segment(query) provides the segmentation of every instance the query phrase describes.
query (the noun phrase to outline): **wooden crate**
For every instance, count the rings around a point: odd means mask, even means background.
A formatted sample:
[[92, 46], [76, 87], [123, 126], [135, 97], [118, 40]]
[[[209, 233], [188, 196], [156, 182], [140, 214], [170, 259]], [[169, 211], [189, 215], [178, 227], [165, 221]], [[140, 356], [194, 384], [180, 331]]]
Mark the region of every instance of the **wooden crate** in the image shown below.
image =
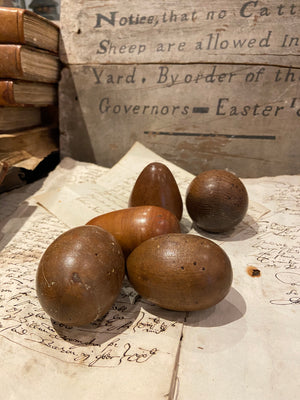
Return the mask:
[[300, 4], [276, 1], [229, 1], [218, 0], [204, 4], [194, 1], [109, 1], [79, 1], [74, 4], [69, 0], [64, 0], [61, 5], [61, 32], [62, 36], [61, 57], [66, 65], [60, 85], [61, 154], [111, 167], [137, 140], [164, 157], [195, 174], [205, 169], [228, 168], [243, 177], [256, 177], [264, 175], [292, 174], [300, 172], [299, 126], [300, 116], [300, 56]]

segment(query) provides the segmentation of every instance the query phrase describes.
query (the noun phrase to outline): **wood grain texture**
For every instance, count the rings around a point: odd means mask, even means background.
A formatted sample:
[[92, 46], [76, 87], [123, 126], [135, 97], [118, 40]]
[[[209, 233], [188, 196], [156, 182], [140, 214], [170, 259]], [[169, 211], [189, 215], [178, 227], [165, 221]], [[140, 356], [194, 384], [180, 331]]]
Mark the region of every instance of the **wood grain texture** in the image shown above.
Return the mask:
[[160, 155], [195, 174], [207, 169], [230, 169], [242, 177], [300, 173], [299, 127], [300, 109], [299, 83], [300, 79], [300, 4], [294, 1], [268, 0], [240, 1], [216, 0], [209, 2], [183, 1], [133, 0], [125, 3], [118, 0], [65, 2], [61, 6], [61, 57], [68, 67], [64, 72], [60, 86], [60, 117], [62, 154], [110, 167], [121, 158], [136, 140], [142, 143]]
[[61, 34], [62, 40], [61, 53], [64, 62], [71, 64], [94, 63], [190, 63], [213, 62], [232, 63], [253, 63], [299, 67], [300, 31], [300, 6], [298, 2], [264, 1], [213, 0], [209, 2], [183, 1], [133, 0], [129, 3], [118, 0], [94, 1], [79, 1], [63, 0], [61, 7]]
[[142, 143], [165, 158], [195, 174], [207, 169], [230, 169], [242, 177], [256, 177], [266, 175], [291, 174], [300, 173], [299, 140], [300, 97], [298, 84], [300, 75], [299, 69], [257, 65], [176, 64], [145, 65], [73, 65], [64, 69], [60, 86], [60, 119], [62, 155], [72, 156], [80, 160], [86, 160], [110, 167], [122, 157], [136, 140]]
[[112, 306], [120, 291], [125, 272], [124, 259], [121, 248], [113, 236], [101, 228], [94, 226], [79, 226], [65, 232], [54, 240], [46, 250], [41, 259], [37, 271], [36, 281], [37, 295], [43, 309], [56, 321], [69, 325], [85, 325], [103, 316]]
[[131, 253], [127, 260], [127, 273], [129, 280], [136, 291], [144, 298], [165, 309], [180, 311], [189, 311], [202, 310], [214, 306], [228, 294], [232, 281], [232, 270], [231, 263], [226, 253], [215, 243], [205, 238], [190, 234], [171, 233], [154, 237], [144, 242]]
[[179, 222], [173, 213], [163, 208], [150, 205], [142, 206], [131, 207], [114, 211], [100, 215], [87, 222], [87, 225], [93, 225], [98, 226], [111, 233], [119, 243], [125, 256], [128, 256], [136, 247], [149, 238], [169, 233], [181, 233], [181, 228]]
[[183, 211], [183, 203], [180, 191], [176, 181], [171, 171], [164, 163], [156, 162], [152, 162], [143, 169], [137, 178], [131, 191], [128, 203], [129, 207], [134, 207], [138, 206], [151, 205], [161, 207], [168, 210], [176, 216], [179, 222], [181, 220]]
[[209, 232], [218, 233], [229, 231], [241, 222], [245, 216], [248, 208], [248, 193], [242, 181], [235, 175], [225, 170], [210, 170], [199, 174], [193, 180], [188, 187], [186, 194], [185, 202], [188, 213], [192, 220], [199, 228]]

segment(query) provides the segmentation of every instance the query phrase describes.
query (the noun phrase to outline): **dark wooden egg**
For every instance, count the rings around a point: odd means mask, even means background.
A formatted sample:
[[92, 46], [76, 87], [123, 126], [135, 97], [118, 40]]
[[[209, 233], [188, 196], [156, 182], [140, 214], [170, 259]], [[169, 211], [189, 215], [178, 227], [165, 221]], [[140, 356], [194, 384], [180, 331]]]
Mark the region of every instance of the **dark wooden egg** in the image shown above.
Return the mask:
[[125, 273], [125, 262], [121, 247], [113, 236], [98, 226], [80, 226], [63, 233], [48, 247], [41, 259], [37, 270], [36, 283], [36, 289], [38, 298], [42, 307], [49, 316], [58, 322], [70, 325], [84, 325], [92, 322], [104, 315], [111, 307], [119, 294]]
[[168, 167], [161, 163], [157, 162], [154, 162], [147, 165], [138, 177], [133, 188], [130, 196], [128, 206], [132, 207], [144, 205], [152, 205], [165, 208], [173, 213], [180, 222], [183, 210], [183, 204], [181, 195], [175, 179]]
[[248, 195], [245, 187], [241, 180], [234, 174], [224, 170], [210, 170], [202, 173], [195, 177], [188, 187], [186, 195], [186, 207], [191, 219], [195, 222], [197, 226], [206, 231], [216, 233], [224, 232], [233, 228], [242, 221], [247, 211], [248, 205]]
[[220, 302], [229, 292], [232, 282], [232, 270], [230, 260], [221, 247], [209, 240], [196, 235], [175, 233], [158, 236], [145, 241], [130, 254], [127, 260], [127, 272], [129, 280], [136, 291], [144, 298], [163, 308], [179, 311], [189, 311], [206, 309]]

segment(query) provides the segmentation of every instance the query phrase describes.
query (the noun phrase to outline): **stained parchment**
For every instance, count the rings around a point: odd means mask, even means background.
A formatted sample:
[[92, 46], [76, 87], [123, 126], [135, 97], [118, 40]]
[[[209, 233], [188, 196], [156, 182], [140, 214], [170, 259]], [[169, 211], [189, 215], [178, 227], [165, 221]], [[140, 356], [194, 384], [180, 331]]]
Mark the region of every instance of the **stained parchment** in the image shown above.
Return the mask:
[[[90, 325], [78, 328], [66, 326], [51, 320], [42, 309], [36, 296], [35, 287], [35, 275], [39, 260], [49, 244], [69, 227], [55, 216], [36, 204], [33, 198], [24, 195], [24, 201], [10, 217], [7, 223], [1, 224], [2, 234], [0, 260], [0, 344], [3, 360], [0, 369], [1, 388], [6, 398], [15, 399], [28, 398], [33, 399], [74, 398], [107, 398], [111, 399], [128, 398], [166, 398], [170, 390], [177, 351], [181, 335], [185, 313], [168, 312], [142, 300], [125, 279], [122, 290], [117, 300], [106, 316]], [[94, 165], [90, 166], [67, 159], [46, 180], [40, 190], [40, 194], [64, 184], [96, 184], [105, 170]], [[15, 192], [4, 197], [5, 204], [10, 200], [14, 202]], [[17, 201], [21, 196], [17, 194]]]
[[300, 389], [298, 376], [300, 353], [300, 337], [299, 333], [300, 317], [300, 176], [282, 176], [273, 178], [244, 179], [249, 195], [270, 210], [252, 224], [250, 228], [241, 230], [237, 235], [232, 232], [220, 238], [216, 235], [204, 235], [218, 242], [230, 257], [234, 273], [233, 288], [225, 300], [212, 309], [202, 312], [190, 313], [184, 326], [175, 393], [175, 400], [193, 399], [204, 400], [242, 398], [246, 400], [259, 399], [269, 400], [298, 399]]

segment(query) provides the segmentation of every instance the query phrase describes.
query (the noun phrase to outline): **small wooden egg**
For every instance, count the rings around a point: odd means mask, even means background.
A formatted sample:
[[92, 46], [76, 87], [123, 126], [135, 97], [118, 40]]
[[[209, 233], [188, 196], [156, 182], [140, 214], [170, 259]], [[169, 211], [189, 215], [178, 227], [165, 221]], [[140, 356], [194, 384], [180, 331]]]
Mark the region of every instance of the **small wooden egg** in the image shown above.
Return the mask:
[[125, 260], [120, 246], [113, 236], [98, 226], [81, 226], [72, 229], [59, 236], [46, 250], [41, 259], [37, 270], [36, 283], [37, 296], [44, 311], [55, 321], [69, 325], [84, 325], [90, 323], [103, 316], [111, 307], [119, 294], [125, 273]]
[[136, 247], [144, 241], [152, 237], [171, 232], [178, 233], [181, 231], [179, 222], [173, 213], [161, 207], [151, 206], [138, 206], [119, 210], [104, 214], [96, 217], [89, 221], [86, 225], [96, 225], [101, 227], [109, 232], [114, 236], [121, 246], [126, 257], [135, 247]]
[[173, 175], [167, 166], [158, 162], [153, 162], [146, 166], [138, 177], [133, 188], [130, 196], [128, 206], [132, 207], [144, 205], [152, 205], [165, 208], [173, 213], [180, 222], [183, 210], [183, 204], [181, 195], [175, 179]]
[[215, 305], [223, 299], [229, 291], [232, 283], [232, 270], [230, 260], [220, 246], [209, 240], [196, 235], [176, 233], [171, 233], [152, 238], [139, 245], [129, 256], [127, 260], [127, 272], [129, 280], [136, 291], [144, 298], [163, 308], [179, 311], [189, 311], [205, 309]]
[[248, 205], [248, 195], [244, 185], [238, 177], [232, 173], [224, 170], [210, 170], [202, 173], [195, 177], [188, 187], [186, 195], [186, 208], [191, 218], [199, 228], [209, 232], [216, 233], [224, 232], [233, 228], [242, 221], [247, 211]]

